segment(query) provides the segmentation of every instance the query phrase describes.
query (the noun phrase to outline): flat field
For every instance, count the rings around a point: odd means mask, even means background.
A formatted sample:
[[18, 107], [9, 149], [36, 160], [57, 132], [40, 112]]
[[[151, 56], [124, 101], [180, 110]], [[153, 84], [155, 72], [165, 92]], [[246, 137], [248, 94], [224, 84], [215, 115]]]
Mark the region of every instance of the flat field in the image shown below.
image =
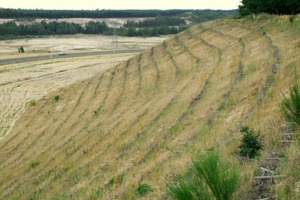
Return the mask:
[[[93, 35], [89, 35], [79, 34], [77, 35], [51, 36], [47, 36], [38, 38], [34, 38], [11, 40], [6, 40], [0, 41], [0, 59], [4, 59], [24, 56], [28, 56], [47, 55], [53, 53], [57, 53], [61, 51], [64, 51], [68, 53], [80, 52], [95, 51], [102, 51], [118, 49], [146, 49], [164, 41], [169, 36], [145, 38], [141, 37], [117, 37], [113, 39], [113, 36]], [[22, 46], [26, 53], [18, 54], [18, 48]]]

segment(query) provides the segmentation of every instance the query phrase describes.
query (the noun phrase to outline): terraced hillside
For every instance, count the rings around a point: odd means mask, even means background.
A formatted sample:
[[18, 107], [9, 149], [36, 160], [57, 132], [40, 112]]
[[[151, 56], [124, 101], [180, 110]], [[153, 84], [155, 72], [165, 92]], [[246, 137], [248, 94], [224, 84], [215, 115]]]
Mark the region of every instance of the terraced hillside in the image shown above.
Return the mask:
[[37, 100], [50, 92], [71, 84], [79, 80], [83, 80], [92, 76], [132, 57], [135, 54], [128, 53], [126, 54], [93, 56], [77, 58], [66, 58], [55, 60], [47, 60], [35, 62], [29, 62], [4, 65], [0, 65], [0, 93], [1, 97], [0, 106], [1, 113], [0, 114], [0, 139], [7, 134], [17, 119], [30, 103], [34, 104], [36, 100]]
[[[279, 113], [279, 104], [282, 98], [282, 94], [287, 92], [289, 87], [299, 75], [300, 56], [299, 17], [292, 24], [286, 16], [278, 17], [261, 16], [255, 19], [226, 19], [198, 25], [128, 60], [90, 78], [49, 94], [27, 109], [6, 138], [0, 141], [0, 199], [130, 199], [139, 198], [136, 192], [137, 186], [142, 183], [149, 184], [153, 191], [143, 199], [167, 199], [165, 181], [174, 179], [176, 174], [182, 172], [190, 162], [190, 156], [196, 152], [218, 147], [224, 157], [234, 161], [241, 137], [239, 130], [240, 124], [246, 124], [263, 133], [265, 153], [279, 145], [280, 131], [283, 123]], [[251, 185], [256, 162], [242, 165], [246, 182], [245, 187]]]

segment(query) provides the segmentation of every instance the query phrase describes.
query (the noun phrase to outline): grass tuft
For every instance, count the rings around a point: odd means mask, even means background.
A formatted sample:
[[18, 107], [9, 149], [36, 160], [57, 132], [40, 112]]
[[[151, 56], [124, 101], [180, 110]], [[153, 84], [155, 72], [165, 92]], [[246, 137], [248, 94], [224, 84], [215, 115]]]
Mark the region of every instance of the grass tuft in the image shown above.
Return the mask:
[[300, 92], [298, 84], [294, 84], [290, 89], [290, 96], [284, 98], [281, 104], [281, 108], [283, 115], [288, 122], [292, 124], [292, 126], [296, 126], [299, 127], [300, 125]]
[[60, 99], [60, 96], [58, 95], [54, 97], [54, 99], [57, 103]]
[[36, 106], [37, 102], [36, 104], [36, 100], [32, 99], [34, 100], [29, 101], [28, 104], [30, 107]]
[[31, 168], [33, 168], [37, 167], [40, 163], [37, 161], [32, 161], [31, 164]]
[[100, 187], [95, 188], [92, 192], [91, 197], [90, 195], [90, 199], [95, 199], [95, 200], [100, 198], [101, 197], [103, 193], [103, 189]]
[[218, 151], [210, 151], [199, 155], [194, 159], [190, 175], [188, 177], [180, 178], [177, 183], [167, 183], [167, 186], [171, 195], [174, 199], [183, 200], [224, 200], [228, 200], [233, 199], [234, 195], [238, 188], [239, 180], [239, 171], [237, 167], [221, 160], [220, 161], [220, 156]]
[[150, 185], [146, 184], [141, 184], [137, 187], [136, 192], [139, 196], [144, 196], [153, 191]]

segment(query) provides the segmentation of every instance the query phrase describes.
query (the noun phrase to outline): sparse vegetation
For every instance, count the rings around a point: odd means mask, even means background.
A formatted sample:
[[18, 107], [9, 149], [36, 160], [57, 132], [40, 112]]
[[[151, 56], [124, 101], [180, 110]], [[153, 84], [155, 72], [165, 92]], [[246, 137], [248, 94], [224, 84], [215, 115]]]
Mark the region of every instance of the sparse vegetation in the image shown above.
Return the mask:
[[37, 167], [40, 163], [37, 161], [32, 161], [31, 164], [31, 168], [33, 168]]
[[59, 192], [54, 195], [49, 199], [51, 200], [64, 200], [68, 198], [68, 196], [66, 192], [62, 191], [60, 192]]
[[300, 161], [299, 148], [299, 144], [295, 144], [297, 145], [292, 145], [286, 152], [286, 156], [284, 161], [285, 162], [281, 163], [280, 172], [285, 174], [286, 176], [276, 187], [276, 195], [277, 195], [276, 199], [281, 200], [288, 200], [290, 199], [295, 200], [300, 198], [299, 188], [300, 186]]
[[90, 198], [93, 200], [97, 200], [101, 197], [103, 193], [103, 189], [100, 187], [96, 187], [93, 191]]
[[289, 88], [289, 95], [284, 97], [281, 103], [281, 110], [284, 117], [289, 124], [290, 125], [289, 130], [293, 136], [292, 135], [292, 140], [297, 140], [288, 147], [285, 152], [285, 159], [281, 164], [280, 171], [286, 175], [286, 177], [281, 183], [276, 186], [276, 191], [277, 199], [281, 200], [292, 199], [300, 199], [299, 187], [300, 189], [300, 165], [299, 142], [300, 112], [300, 89], [298, 84], [296, 83]]
[[238, 188], [239, 184], [239, 171], [237, 165], [233, 165], [220, 159], [220, 155], [218, 151], [211, 151], [198, 155], [193, 161], [193, 162], [190, 174], [186, 177], [179, 178], [178, 182], [174, 183], [168, 183], [168, 188], [173, 198], [179, 200], [207, 200], [211, 199], [222, 200], [229, 200], [234, 198], [234, 195]]
[[239, 145], [240, 151], [240, 156], [252, 159], [259, 155], [261, 150], [263, 149], [263, 146], [261, 142], [261, 136], [259, 132], [256, 132], [251, 129], [247, 126], [245, 126], [240, 129], [240, 132], [244, 134], [242, 140], [240, 147]]

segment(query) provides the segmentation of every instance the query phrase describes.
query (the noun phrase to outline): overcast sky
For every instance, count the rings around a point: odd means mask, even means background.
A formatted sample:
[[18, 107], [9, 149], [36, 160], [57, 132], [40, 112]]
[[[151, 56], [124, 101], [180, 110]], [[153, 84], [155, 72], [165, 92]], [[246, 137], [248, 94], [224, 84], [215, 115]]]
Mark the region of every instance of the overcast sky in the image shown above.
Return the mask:
[[91, 10], [100, 9], [237, 9], [239, 4], [240, 0], [0, 0], [0, 7], [5, 8], [11, 8], [40, 9], [74, 9], [78, 10], [85, 9]]

